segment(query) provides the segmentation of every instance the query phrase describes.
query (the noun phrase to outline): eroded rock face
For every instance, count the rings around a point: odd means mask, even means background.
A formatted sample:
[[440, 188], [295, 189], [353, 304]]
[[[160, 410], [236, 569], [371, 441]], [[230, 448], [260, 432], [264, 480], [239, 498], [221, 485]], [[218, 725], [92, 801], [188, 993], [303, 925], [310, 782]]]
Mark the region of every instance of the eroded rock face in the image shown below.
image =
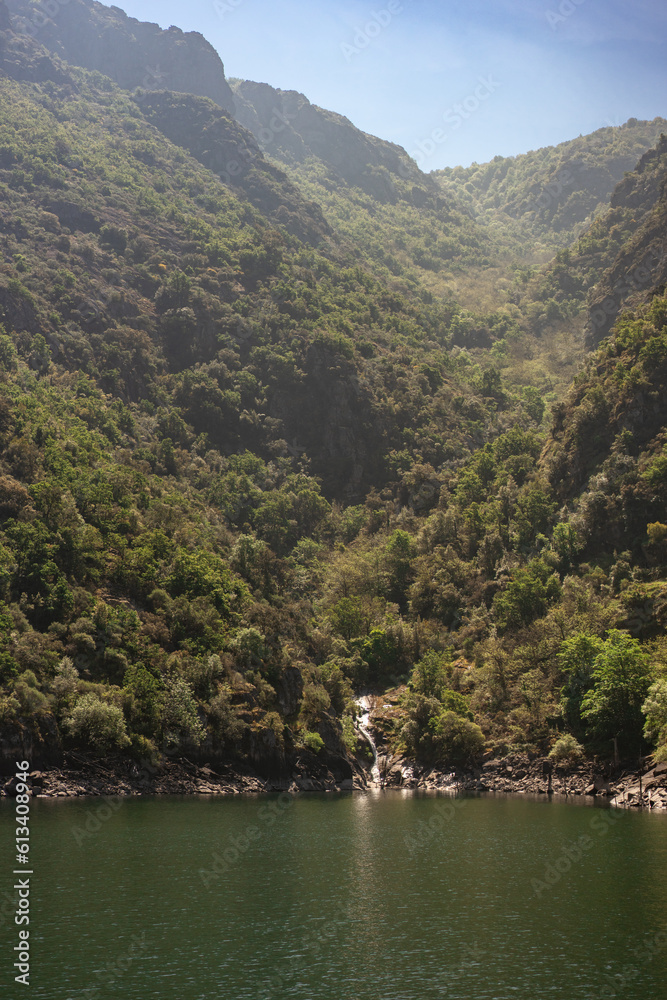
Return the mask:
[[141, 88], [145, 90], [165, 89], [209, 97], [226, 110], [234, 111], [234, 98], [225, 77], [223, 63], [212, 45], [199, 33], [182, 31], [174, 26], [164, 31], [157, 24], [142, 22], [128, 16], [118, 7], [109, 7], [87, 0], [60, 0], [52, 16], [46, 17], [27, 0], [6, 0], [15, 30], [29, 34], [51, 51], [72, 64], [95, 70], [111, 78], [124, 89]]
[[34, 766], [47, 768], [59, 765], [62, 759], [62, 747], [57, 725], [52, 715], [37, 715], [5, 725], [0, 736], [0, 775], [11, 776], [16, 770], [16, 761], [27, 760]]
[[424, 201], [430, 196], [446, 204], [433, 181], [423, 175], [401, 147], [364, 133], [343, 116], [311, 104], [305, 96], [295, 91], [281, 91], [266, 84], [249, 81], [239, 81], [234, 84], [237, 120], [251, 132], [267, 155], [288, 163], [301, 163], [309, 157], [320, 159], [332, 172], [332, 176], [359, 187], [380, 202], [396, 202], [399, 196], [396, 179], [409, 180], [421, 185]]
[[278, 681], [275, 685], [275, 689], [280, 707], [284, 715], [290, 715], [295, 713], [298, 709], [303, 692], [303, 678], [300, 670], [296, 667], [287, 667], [283, 671]]
[[650, 300], [656, 288], [664, 288], [667, 277], [667, 139], [662, 136], [656, 147], [642, 157], [635, 171], [627, 175], [612, 194], [610, 218], [618, 207], [632, 209], [636, 226], [634, 234], [620, 249], [613, 262], [592, 291], [588, 307], [588, 319], [585, 333], [587, 347], [594, 348], [609, 334], [620, 314], [627, 309], [634, 309]]

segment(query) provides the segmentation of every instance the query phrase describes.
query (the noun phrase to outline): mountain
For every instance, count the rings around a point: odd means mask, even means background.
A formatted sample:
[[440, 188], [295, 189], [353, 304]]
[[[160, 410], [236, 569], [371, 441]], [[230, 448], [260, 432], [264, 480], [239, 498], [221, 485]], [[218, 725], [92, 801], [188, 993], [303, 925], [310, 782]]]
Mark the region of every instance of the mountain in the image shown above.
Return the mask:
[[553, 147], [546, 147], [514, 157], [496, 157], [488, 164], [449, 168], [433, 173], [444, 193], [457, 197], [477, 218], [507, 226], [517, 223], [524, 238], [531, 237], [538, 246], [543, 244], [553, 252], [571, 243], [600, 212], [605, 211], [611, 194], [626, 172], [633, 170], [641, 156], [656, 143], [667, 127], [666, 119], [657, 118], [650, 122], [631, 119], [620, 127], [610, 126]]
[[663, 134], [654, 148], [643, 155], [635, 170], [627, 172], [612, 194], [609, 206], [571, 246], [558, 252], [555, 259], [526, 283], [523, 306], [534, 318], [569, 319], [579, 315], [585, 320], [584, 333], [588, 347], [595, 347], [608, 335], [622, 311], [647, 301], [656, 288], [663, 288], [667, 276], [665, 260], [665, 232], [666, 226], [665, 187], [667, 180], [667, 140]]
[[233, 96], [225, 77], [223, 64], [214, 48], [199, 33], [191, 32], [185, 33], [175, 26], [163, 31], [158, 25], [139, 21], [126, 15], [120, 8], [86, 0], [70, 0], [66, 3], [55, 3], [48, 13], [28, 0], [7, 0], [6, 6], [17, 31], [31, 37], [68, 63], [84, 67], [109, 77], [126, 90], [141, 88], [145, 90], [164, 89], [208, 97], [225, 110], [234, 112]]
[[170, 91], [149, 91], [140, 93], [137, 99], [145, 118], [173, 142], [185, 149], [231, 188], [240, 188], [251, 203], [275, 223], [305, 242], [316, 245], [332, 232], [316, 203], [306, 201], [284, 173], [267, 161], [251, 135], [211, 100], [189, 94], [176, 94]]
[[[664, 372], [664, 139], [647, 152], [651, 127], [637, 123], [575, 148], [587, 164], [581, 206], [599, 199], [626, 152], [641, 146], [639, 162], [587, 230], [574, 199], [560, 221], [546, 215], [520, 250], [509, 212], [469, 212], [471, 189], [421, 174], [398, 147], [360, 132], [346, 119], [265, 85], [225, 81], [222, 65], [199, 37], [134, 22], [116, 9], [72, 0], [35, 32], [18, 29], [33, 7], [17, 0], [0, 8], [0, 752], [12, 768], [18, 752], [50, 766], [69, 751], [105, 757], [109, 768], [174, 755], [291, 782], [295, 773], [334, 783], [364, 772], [364, 741], [355, 727], [356, 693], [369, 687], [387, 700], [372, 722], [383, 752], [428, 768], [474, 770], [485, 751], [576, 763], [583, 755], [609, 757], [614, 738], [627, 762], [667, 743], [658, 720], [665, 674]], [[583, 362], [584, 309], [610, 297], [609, 336]], [[168, 88], [137, 81], [138, 67], [183, 49]], [[605, 684], [620, 661], [633, 670], [632, 695], [614, 702]], [[525, 196], [525, 166], [498, 194], [500, 205]], [[576, 239], [540, 266], [527, 267], [525, 254], [542, 255], [576, 230]], [[543, 157], [544, 177], [574, 155], [572, 149]], [[622, 273], [635, 274], [636, 287], [619, 290]], [[82, 67], [76, 52], [91, 37]]]
[[378, 201], [395, 201], [398, 194], [395, 181], [400, 178], [436, 192], [436, 187], [407, 156], [402, 148], [357, 130], [347, 118], [312, 105], [305, 96], [293, 91], [282, 91], [265, 84], [236, 80], [232, 82], [237, 118], [273, 157], [291, 165], [302, 164], [309, 159], [319, 160], [338, 179], [353, 187], [358, 187]]
[[594, 346], [608, 334], [623, 310], [633, 308], [649, 299], [657, 287], [664, 292], [667, 276], [667, 258], [665, 240], [667, 229], [667, 137], [663, 134], [655, 148], [644, 155], [633, 173], [627, 175], [612, 194], [610, 214], [600, 221], [608, 229], [614, 214], [631, 214], [632, 231], [597, 284], [590, 298], [587, 337], [589, 345]]
[[344, 117], [312, 105], [302, 94], [277, 90], [265, 84], [233, 80], [237, 119], [251, 131], [267, 156], [282, 166], [297, 186], [320, 205], [329, 224], [349, 246], [362, 253], [375, 272], [387, 279], [398, 278], [413, 291], [418, 285], [435, 295], [450, 295], [454, 276], [471, 264], [488, 265], [495, 256], [495, 240], [471, 219], [455, 197], [446, 197], [430, 175], [423, 174], [402, 148], [362, 132]]

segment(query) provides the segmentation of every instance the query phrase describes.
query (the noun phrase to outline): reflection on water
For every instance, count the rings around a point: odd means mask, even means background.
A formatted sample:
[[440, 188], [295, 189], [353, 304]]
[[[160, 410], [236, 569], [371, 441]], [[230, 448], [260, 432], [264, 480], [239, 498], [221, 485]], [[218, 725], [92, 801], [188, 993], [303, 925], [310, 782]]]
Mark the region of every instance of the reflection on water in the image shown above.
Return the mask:
[[[667, 817], [503, 797], [466, 798], [374, 790], [364, 795], [316, 795], [293, 799], [130, 799], [104, 820], [88, 838], [76, 838], [97, 803], [34, 801], [32, 831], [34, 872], [31, 997], [37, 1000], [218, 1000], [510, 1000], [580, 1000], [616, 996], [629, 1000], [662, 1000], [667, 973]], [[3, 982], [11, 982], [13, 925], [4, 919], [0, 968]], [[0, 804], [0, 839], [3, 859], [14, 834], [11, 803]]]

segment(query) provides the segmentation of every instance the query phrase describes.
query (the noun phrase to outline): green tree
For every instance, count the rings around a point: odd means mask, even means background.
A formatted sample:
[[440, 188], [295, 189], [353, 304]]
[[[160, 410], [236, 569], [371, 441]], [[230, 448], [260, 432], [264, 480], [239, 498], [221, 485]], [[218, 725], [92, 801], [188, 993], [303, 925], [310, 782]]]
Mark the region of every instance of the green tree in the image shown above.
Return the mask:
[[162, 730], [165, 741], [168, 745], [178, 745], [184, 743], [193, 743], [197, 745], [203, 742], [206, 732], [199, 718], [197, 704], [191, 686], [182, 678], [175, 676], [165, 678], [165, 689], [162, 696], [161, 715]]
[[449, 687], [450, 657], [445, 653], [429, 650], [419, 662], [414, 667], [410, 678], [409, 685], [415, 692], [429, 698], [436, 698], [441, 701], [443, 692]]
[[333, 628], [348, 642], [352, 639], [358, 637], [364, 629], [365, 620], [360, 599], [356, 597], [343, 597], [332, 607], [329, 617]]
[[404, 608], [407, 602], [406, 591], [413, 578], [413, 560], [416, 554], [416, 542], [409, 533], [403, 530], [395, 530], [389, 539], [385, 548], [385, 561], [388, 577], [388, 595], [390, 600], [398, 603], [400, 607]]
[[583, 699], [581, 713], [591, 735], [602, 741], [618, 740], [619, 748], [628, 753], [639, 753], [641, 749], [643, 724], [642, 706], [646, 698], [651, 682], [651, 673], [648, 656], [642, 649], [640, 643], [626, 632], [614, 629], [610, 631], [593, 663], [593, 686]]
[[657, 745], [656, 759], [660, 761], [667, 761], [667, 679], [660, 679], [649, 688], [648, 695], [642, 707], [642, 711], [646, 717], [644, 732], [645, 737]]
[[524, 569], [517, 570], [505, 589], [494, 597], [493, 607], [499, 626], [504, 630], [521, 627], [544, 615], [550, 605], [560, 597], [561, 587], [558, 578], [542, 560], [536, 558]]
[[454, 711], [445, 710], [430, 721], [430, 727], [433, 737], [434, 757], [439, 763], [464, 766], [474, 762], [483, 752], [485, 741], [484, 734], [478, 725]]
[[566, 724], [576, 733], [583, 734], [585, 728], [581, 716], [582, 701], [593, 683], [593, 667], [596, 658], [603, 648], [603, 642], [599, 637], [578, 633], [567, 639], [561, 644], [557, 659], [560, 668], [566, 676], [566, 682], [561, 691], [561, 706]]
[[70, 716], [64, 721], [64, 727], [70, 738], [101, 754], [114, 750], [127, 748], [130, 744], [122, 711], [117, 705], [104, 701], [96, 694], [89, 692], [81, 697], [75, 705]]
[[583, 748], [572, 734], [567, 733], [558, 739], [548, 756], [557, 766], [566, 767], [574, 767], [584, 759], [584, 752]]

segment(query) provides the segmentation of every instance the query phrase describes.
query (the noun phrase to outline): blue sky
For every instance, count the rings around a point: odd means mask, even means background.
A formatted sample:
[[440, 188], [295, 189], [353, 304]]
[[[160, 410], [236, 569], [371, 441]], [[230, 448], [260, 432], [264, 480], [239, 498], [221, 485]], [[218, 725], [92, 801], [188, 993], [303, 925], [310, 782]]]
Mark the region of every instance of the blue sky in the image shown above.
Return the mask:
[[403, 145], [425, 170], [491, 160], [495, 154], [511, 155], [557, 143], [630, 118], [667, 117], [667, 6], [660, 0], [368, 0], [130, 0], [117, 3], [133, 17], [202, 32], [222, 56], [227, 74], [302, 92], [314, 103], [345, 115], [363, 130]]

